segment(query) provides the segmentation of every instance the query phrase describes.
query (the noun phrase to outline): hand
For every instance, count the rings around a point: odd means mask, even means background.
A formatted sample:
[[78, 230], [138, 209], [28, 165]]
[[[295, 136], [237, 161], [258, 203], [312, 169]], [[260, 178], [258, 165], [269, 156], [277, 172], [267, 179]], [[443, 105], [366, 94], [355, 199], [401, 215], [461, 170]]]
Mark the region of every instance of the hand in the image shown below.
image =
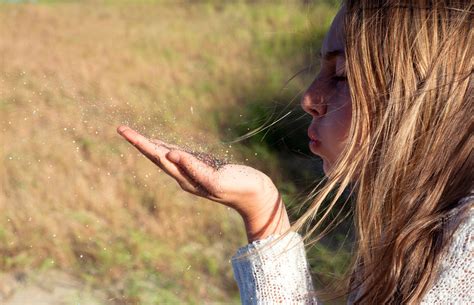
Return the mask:
[[247, 231], [249, 242], [264, 238], [270, 234], [282, 232], [290, 227], [288, 217], [280, 195], [272, 180], [266, 175], [256, 169], [246, 166], [231, 164], [221, 165], [214, 162], [209, 156], [190, 153], [178, 147], [159, 140], [150, 140], [126, 126], [121, 126], [116, 130], [143, 154], [170, 176], [176, 180], [182, 189], [192, 194], [203, 197], [230, 207], [236, 210], [243, 218]]

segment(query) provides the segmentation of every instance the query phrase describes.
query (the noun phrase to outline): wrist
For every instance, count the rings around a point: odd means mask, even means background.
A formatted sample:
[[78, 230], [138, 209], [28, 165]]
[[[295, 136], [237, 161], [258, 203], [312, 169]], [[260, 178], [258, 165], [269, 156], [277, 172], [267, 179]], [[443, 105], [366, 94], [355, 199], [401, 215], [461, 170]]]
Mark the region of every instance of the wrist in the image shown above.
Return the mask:
[[272, 208], [253, 217], [244, 217], [244, 221], [247, 234], [248, 242], [250, 243], [256, 240], [260, 240], [265, 238], [273, 234], [280, 234], [286, 231], [291, 227], [287, 213], [286, 209], [280, 196], [278, 194], [278, 199], [272, 206]]

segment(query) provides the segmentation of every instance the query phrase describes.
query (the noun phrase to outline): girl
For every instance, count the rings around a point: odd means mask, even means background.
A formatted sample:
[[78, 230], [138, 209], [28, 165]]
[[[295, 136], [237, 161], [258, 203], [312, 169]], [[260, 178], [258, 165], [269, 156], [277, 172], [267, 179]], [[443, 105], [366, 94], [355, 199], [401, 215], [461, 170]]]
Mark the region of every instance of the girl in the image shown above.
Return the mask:
[[151, 141], [125, 126], [118, 127], [118, 132], [179, 183], [184, 190], [234, 208], [242, 215], [250, 244], [238, 250], [232, 261], [242, 300], [244, 304], [317, 303], [304, 252], [303, 240], [315, 230], [320, 222], [303, 238], [297, 232], [319, 209], [328, 194], [335, 193], [328, 210], [332, 209], [343, 191], [350, 186], [355, 200], [354, 212], [357, 240], [347, 293], [351, 304], [460, 303], [474, 303], [473, 210], [473, 100], [473, 5], [471, 0], [417, 0], [347, 0], [335, 18], [321, 49], [321, 70], [302, 98], [302, 108], [314, 118], [308, 130], [310, 150], [323, 159], [327, 183], [316, 192], [311, 207], [296, 223], [290, 225], [285, 208], [278, 191], [268, 176], [248, 166], [230, 165], [214, 168], [183, 150], [159, 141]]

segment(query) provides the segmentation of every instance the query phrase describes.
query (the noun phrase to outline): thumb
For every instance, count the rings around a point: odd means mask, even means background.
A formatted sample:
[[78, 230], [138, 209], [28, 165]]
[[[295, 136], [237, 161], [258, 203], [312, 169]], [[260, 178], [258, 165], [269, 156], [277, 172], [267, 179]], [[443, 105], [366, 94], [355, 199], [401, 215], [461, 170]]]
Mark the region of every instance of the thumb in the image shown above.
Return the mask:
[[179, 164], [181, 159], [180, 151], [176, 150], [172, 150], [166, 154], [167, 159], [172, 162], [176, 164]]
[[184, 173], [190, 177], [191, 179], [200, 184], [208, 190], [213, 189], [212, 178], [215, 172], [214, 168], [213, 168], [204, 162], [200, 160], [193, 155], [189, 153], [179, 150], [172, 150], [166, 154], [167, 159], [175, 164], [184, 171]]

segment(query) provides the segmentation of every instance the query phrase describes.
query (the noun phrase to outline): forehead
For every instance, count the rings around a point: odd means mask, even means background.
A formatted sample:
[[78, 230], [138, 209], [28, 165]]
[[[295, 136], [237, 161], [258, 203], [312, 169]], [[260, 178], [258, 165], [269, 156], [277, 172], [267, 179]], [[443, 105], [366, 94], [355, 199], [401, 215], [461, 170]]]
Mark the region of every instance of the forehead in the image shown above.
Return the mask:
[[342, 7], [337, 14], [334, 19], [329, 30], [324, 38], [321, 50], [322, 56], [329, 52], [338, 51], [344, 51], [344, 23], [345, 7]]

